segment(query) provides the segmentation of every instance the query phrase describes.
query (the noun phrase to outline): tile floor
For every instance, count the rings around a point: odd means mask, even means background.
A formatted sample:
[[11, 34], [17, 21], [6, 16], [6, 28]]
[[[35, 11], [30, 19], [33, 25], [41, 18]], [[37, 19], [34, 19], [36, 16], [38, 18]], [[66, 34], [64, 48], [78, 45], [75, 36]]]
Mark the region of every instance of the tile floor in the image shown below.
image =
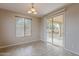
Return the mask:
[[51, 44], [40, 41], [36, 42], [34, 42], [32, 43], [19, 45], [5, 48], [1, 49], [0, 50], [0, 56], [77, 56], [77, 55], [72, 53], [68, 51], [63, 49], [63, 48], [55, 46], [56, 45], [51, 45]]

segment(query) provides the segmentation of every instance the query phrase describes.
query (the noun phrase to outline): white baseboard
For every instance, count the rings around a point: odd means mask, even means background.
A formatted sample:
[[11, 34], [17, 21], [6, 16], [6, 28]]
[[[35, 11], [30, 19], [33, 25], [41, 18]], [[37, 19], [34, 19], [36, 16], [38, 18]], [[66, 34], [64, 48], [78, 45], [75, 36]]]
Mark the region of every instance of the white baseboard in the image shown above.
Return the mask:
[[0, 48], [4, 48], [14, 46], [23, 44], [27, 44], [32, 42], [41, 41], [39, 40], [34, 40], [29, 42], [25, 43], [27, 42], [22, 42], [9, 45], [1, 46], [0, 47]]
[[68, 49], [64, 48], [66, 50], [77, 55], [79, 55], [79, 54], [75, 52]]

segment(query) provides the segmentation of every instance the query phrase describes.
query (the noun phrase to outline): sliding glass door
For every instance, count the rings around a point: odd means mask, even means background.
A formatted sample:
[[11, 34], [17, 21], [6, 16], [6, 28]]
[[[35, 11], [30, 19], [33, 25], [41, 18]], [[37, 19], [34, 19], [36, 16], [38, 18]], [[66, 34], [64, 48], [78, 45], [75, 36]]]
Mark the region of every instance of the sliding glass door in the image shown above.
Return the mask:
[[56, 16], [52, 18], [47, 20], [47, 41], [51, 43], [59, 46], [63, 46], [63, 18], [64, 20], [63, 15], [59, 15], [57, 16]]

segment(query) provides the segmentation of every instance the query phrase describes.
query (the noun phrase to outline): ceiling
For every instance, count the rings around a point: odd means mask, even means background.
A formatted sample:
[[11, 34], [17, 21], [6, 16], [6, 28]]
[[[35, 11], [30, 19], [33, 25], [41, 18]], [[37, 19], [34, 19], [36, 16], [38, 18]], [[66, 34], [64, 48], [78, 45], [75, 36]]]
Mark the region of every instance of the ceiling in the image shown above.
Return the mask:
[[[69, 5], [66, 3], [35, 3], [34, 5], [38, 13], [39, 14], [33, 16], [41, 17], [53, 11], [55, 11], [55, 10], [60, 8], [66, 5]], [[0, 8], [5, 9], [16, 12], [23, 13], [23, 14], [27, 14], [27, 12], [29, 9], [30, 7], [31, 9], [31, 3], [0, 3]]]

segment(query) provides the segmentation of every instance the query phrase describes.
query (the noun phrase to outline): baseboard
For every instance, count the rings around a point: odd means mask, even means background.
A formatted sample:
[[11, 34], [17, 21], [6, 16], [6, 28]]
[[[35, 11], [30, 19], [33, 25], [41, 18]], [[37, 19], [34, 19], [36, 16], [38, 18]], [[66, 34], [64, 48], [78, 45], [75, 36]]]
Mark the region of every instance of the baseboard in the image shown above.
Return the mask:
[[77, 55], [79, 55], [79, 54], [75, 52], [68, 49], [64, 48], [66, 50]]
[[31, 41], [26, 43], [26, 42], [17, 43], [9, 45], [4, 46], [0, 46], [0, 48], [5, 48], [18, 45], [24, 44], [33, 43], [31, 42], [41, 41], [39, 40], [35, 40]]

